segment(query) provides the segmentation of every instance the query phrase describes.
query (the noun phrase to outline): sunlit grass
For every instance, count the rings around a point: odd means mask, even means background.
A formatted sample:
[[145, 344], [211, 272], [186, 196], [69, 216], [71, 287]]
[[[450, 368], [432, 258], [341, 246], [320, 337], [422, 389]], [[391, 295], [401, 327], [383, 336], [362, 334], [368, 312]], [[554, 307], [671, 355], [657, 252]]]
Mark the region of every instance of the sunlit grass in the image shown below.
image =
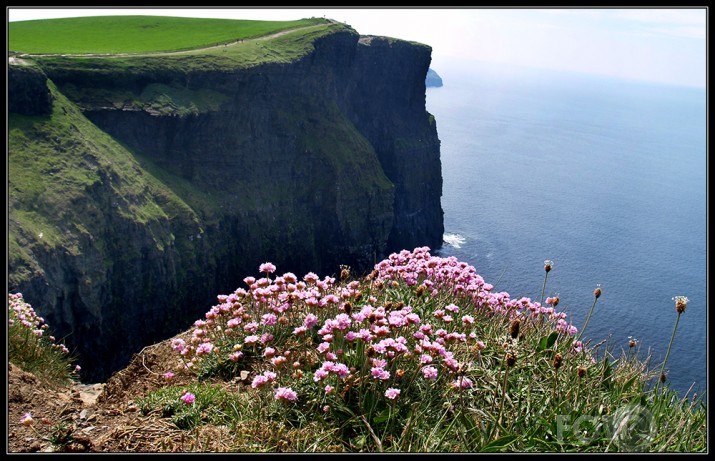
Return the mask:
[[325, 23], [324, 19], [303, 19], [292, 21], [268, 21], [190, 18], [155, 16], [100, 16], [90, 17], [51, 19], [12, 22], [8, 24], [9, 49], [18, 52], [36, 54], [130, 53], [153, 52], [183, 50], [210, 46], [279, 32], [284, 30]]

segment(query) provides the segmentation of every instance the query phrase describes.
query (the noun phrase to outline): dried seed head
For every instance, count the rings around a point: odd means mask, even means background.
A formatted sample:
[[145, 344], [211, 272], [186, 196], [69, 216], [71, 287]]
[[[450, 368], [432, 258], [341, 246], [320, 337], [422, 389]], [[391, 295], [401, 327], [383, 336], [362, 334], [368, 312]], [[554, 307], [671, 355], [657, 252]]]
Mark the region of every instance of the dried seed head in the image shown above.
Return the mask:
[[629, 339], [629, 348], [632, 348], [636, 346], [637, 345], [637, 341], [634, 339]]
[[587, 369], [584, 367], [583, 366], [579, 366], [577, 369], [577, 375], [581, 378], [585, 377], [587, 373]]
[[346, 314], [350, 314], [352, 310], [352, 304], [349, 302], [345, 302], [344, 306], [343, 307]]
[[341, 271], [340, 276], [340, 280], [345, 280], [349, 277], [350, 273], [348, 269], [347, 268], [343, 268]]
[[687, 306], [688, 298], [684, 296], [677, 296], [672, 299], [675, 301], [676, 305], [676, 310], [678, 314], [682, 314], [686, 309]]
[[602, 293], [602, 291], [600, 287], [601, 286], [597, 286], [594, 291], [594, 295], [597, 300], [601, 295]]
[[519, 319], [516, 319], [511, 322], [510, 328], [510, 332], [511, 338], [517, 338], [519, 334], [520, 324], [521, 323]]
[[367, 348], [366, 355], [369, 357], [373, 357], [376, 355], [376, 351], [374, 347], [372, 346], [371, 346]]
[[398, 369], [395, 374], [395, 376], [397, 380], [401, 380], [403, 378], [405, 371], [402, 369]]
[[515, 365], [516, 361], [517, 358], [515, 354], [511, 352], [509, 352], [506, 357], [506, 362], [508, 367], [512, 367]]
[[661, 373], [660, 377], [660, 381], [663, 382], [665, 382], [667, 379], [667, 375], [665, 373]]
[[362, 299], [363, 295], [362, 296], [362, 292], [357, 292], [354, 297], [355, 301], [358, 302]]
[[545, 260], [544, 263], [544, 269], [546, 273], [550, 272], [552, 269], [554, 265], [553, 261], [551, 260]]
[[427, 288], [423, 285], [421, 285], [417, 288], [416, 293], [416, 295], [419, 297], [421, 297], [424, 293], [426, 289]]
[[556, 354], [553, 361], [553, 366], [555, 369], [559, 369], [561, 367], [562, 361], [562, 355], [560, 354]]

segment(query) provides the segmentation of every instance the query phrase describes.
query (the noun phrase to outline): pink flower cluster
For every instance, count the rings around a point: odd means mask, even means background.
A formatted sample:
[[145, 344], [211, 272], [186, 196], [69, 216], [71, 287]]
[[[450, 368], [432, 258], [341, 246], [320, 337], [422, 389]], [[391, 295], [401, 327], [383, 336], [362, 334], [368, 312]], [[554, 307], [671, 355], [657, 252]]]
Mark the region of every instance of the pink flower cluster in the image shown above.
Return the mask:
[[[39, 339], [43, 337], [43, 332], [49, 328], [42, 317], [38, 316], [31, 305], [25, 302], [21, 293], [10, 293], [8, 296], [8, 327], [16, 326], [24, 329]], [[57, 350], [66, 355], [71, 351], [63, 344], [56, 344], [54, 336], [49, 335], [45, 338], [50, 342], [52, 348]]]
[[[271, 368], [256, 376], [251, 385], [255, 389], [267, 386], [274, 389], [277, 400], [294, 400], [298, 397], [291, 388], [280, 384], [300, 379], [305, 371], [312, 374], [312, 380], [329, 394], [349, 381], [396, 384], [405, 372], [400, 366], [413, 362], [418, 378], [462, 389], [471, 389], [475, 384], [468, 375], [474, 364], [469, 349], [480, 351], [488, 347], [472, 329], [478, 318], [497, 316], [509, 319], [543, 318], [557, 322], [557, 330], [566, 335], [574, 335], [578, 330], [566, 321], [566, 315], [527, 298], [511, 299], [506, 292], [492, 292], [493, 286], [485, 282], [473, 267], [452, 257], [444, 258], [432, 256], [427, 247], [392, 254], [376, 265], [373, 273], [362, 281], [338, 283], [331, 277], [319, 278], [315, 273], [307, 273], [301, 281], [292, 273], [270, 278], [245, 277], [246, 289], [240, 288], [228, 295], [218, 295], [218, 303], [206, 313], [205, 320], [196, 320], [190, 345], [178, 339], [173, 346], [192, 365], [227, 351], [224, 358], [236, 363], [247, 358], [263, 358], [265, 366]], [[389, 300], [380, 290], [397, 289], [412, 290], [413, 305]], [[389, 399], [396, 399], [402, 390], [391, 386], [384, 394]], [[275, 266], [265, 262], [258, 270], [266, 275], [275, 273]], [[440, 306], [429, 312], [423, 311], [423, 306]], [[305, 338], [319, 338], [310, 347]], [[282, 366], [290, 359], [294, 367]], [[356, 364], [355, 360], [362, 360], [366, 366]]]

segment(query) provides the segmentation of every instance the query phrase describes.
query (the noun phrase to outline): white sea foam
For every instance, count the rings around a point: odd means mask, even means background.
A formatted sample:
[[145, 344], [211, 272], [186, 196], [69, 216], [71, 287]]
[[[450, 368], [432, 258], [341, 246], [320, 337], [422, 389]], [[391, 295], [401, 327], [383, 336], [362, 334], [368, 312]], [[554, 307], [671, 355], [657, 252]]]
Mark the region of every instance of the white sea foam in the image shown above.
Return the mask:
[[463, 236], [459, 234], [449, 233], [445, 233], [443, 236], [443, 240], [445, 244], [449, 245], [455, 248], [461, 248], [461, 245], [467, 240]]

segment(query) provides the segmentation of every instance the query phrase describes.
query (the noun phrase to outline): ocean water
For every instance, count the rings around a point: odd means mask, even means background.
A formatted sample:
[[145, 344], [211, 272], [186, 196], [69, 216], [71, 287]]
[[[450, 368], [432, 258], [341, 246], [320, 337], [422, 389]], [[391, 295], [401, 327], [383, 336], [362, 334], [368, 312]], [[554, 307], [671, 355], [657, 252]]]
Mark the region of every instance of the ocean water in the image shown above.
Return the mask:
[[706, 89], [660, 85], [553, 71], [520, 69], [488, 64], [452, 63], [436, 69], [445, 82], [442, 88], [427, 88], [427, 110], [437, 118], [444, 181], [442, 203], [445, 214], [445, 244], [437, 253], [443, 257], [453, 255], [470, 264], [498, 291], [506, 291], [513, 297], [527, 296], [539, 301], [544, 277], [543, 260], [554, 260], [554, 268], [549, 274], [545, 296], [560, 295], [559, 309], [567, 312], [572, 323], [581, 329], [593, 301], [593, 291], [599, 283], [603, 291], [584, 336], [594, 344], [609, 337], [614, 355], [628, 349], [628, 337], [636, 338], [641, 358], [651, 354], [651, 367], [662, 364], [677, 316], [673, 296], [684, 295], [690, 299], [681, 319], [666, 369], [670, 385], [683, 396], [693, 385], [693, 392], [703, 396], [707, 388], [706, 186]]

